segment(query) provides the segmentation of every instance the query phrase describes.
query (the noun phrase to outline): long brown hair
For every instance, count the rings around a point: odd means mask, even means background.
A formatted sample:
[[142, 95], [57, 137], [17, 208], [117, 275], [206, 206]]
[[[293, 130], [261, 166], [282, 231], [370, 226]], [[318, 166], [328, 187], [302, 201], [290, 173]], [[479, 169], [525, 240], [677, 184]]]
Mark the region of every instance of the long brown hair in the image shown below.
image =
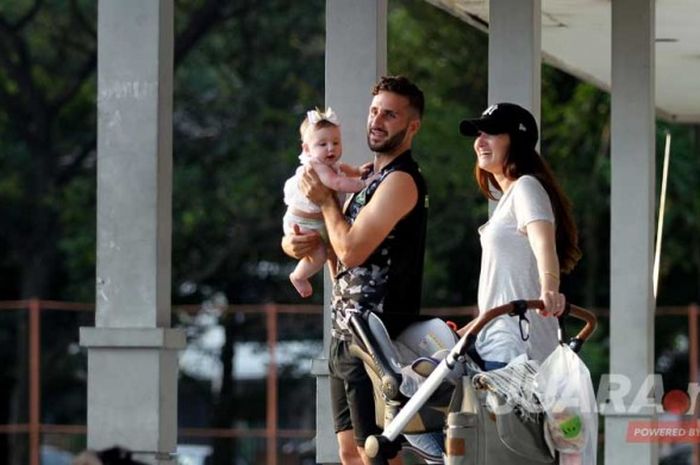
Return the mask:
[[[561, 273], [568, 273], [572, 270], [582, 255], [578, 245], [578, 232], [571, 211], [571, 203], [557, 182], [551, 169], [547, 163], [538, 153], [535, 149], [521, 143], [518, 139], [510, 136], [510, 145], [504, 167], [504, 174], [507, 178], [515, 180], [524, 175], [530, 175], [538, 179], [547, 193], [551, 202], [555, 218], [555, 227], [556, 247]], [[496, 200], [493, 189], [501, 190], [493, 174], [481, 169], [477, 162], [475, 166], [475, 177], [481, 191], [489, 199]]]

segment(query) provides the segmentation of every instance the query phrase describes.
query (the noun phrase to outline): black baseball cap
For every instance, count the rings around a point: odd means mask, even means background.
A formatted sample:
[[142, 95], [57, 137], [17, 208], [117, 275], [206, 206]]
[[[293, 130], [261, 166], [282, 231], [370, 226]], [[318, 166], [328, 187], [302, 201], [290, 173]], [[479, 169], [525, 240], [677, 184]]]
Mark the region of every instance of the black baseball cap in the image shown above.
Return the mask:
[[479, 118], [460, 121], [459, 130], [462, 135], [469, 137], [475, 137], [481, 132], [494, 135], [507, 133], [513, 138], [518, 139], [534, 149], [538, 139], [538, 130], [537, 123], [533, 115], [526, 109], [516, 104], [510, 103], [499, 103], [490, 106], [485, 110]]

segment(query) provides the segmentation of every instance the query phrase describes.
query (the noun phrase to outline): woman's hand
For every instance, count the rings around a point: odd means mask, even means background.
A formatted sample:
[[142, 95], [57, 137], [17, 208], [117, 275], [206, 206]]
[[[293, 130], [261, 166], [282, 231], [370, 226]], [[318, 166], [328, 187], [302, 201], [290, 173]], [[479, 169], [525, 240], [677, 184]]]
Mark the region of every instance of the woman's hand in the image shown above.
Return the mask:
[[543, 290], [539, 299], [544, 302], [544, 309], [538, 311], [539, 314], [546, 317], [549, 316], [559, 317], [564, 311], [566, 300], [564, 294], [554, 291]]
[[311, 254], [312, 251], [320, 245], [322, 239], [317, 231], [309, 231], [303, 232], [298, 225], [294, 225], [292, 234], [286, 235], [282, 238], [281, 245], [284, 252], [291, 257], [298, 259], [300, 259]]

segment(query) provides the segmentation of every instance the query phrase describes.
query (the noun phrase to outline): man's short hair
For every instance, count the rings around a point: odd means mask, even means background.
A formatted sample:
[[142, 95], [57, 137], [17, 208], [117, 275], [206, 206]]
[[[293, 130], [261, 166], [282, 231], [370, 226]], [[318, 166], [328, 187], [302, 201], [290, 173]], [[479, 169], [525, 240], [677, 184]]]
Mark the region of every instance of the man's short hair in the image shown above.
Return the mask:
[[395, 76], [382, 76], [378, 82], [374, 86], [372, 90], [373, 97], [382, 91], [392, 92], [408, 98], [411, 107], [418, 112], [419, 118], [422, 118], [424, 110], [424, 96], [421, 89], [407, 78], [401, 75]]

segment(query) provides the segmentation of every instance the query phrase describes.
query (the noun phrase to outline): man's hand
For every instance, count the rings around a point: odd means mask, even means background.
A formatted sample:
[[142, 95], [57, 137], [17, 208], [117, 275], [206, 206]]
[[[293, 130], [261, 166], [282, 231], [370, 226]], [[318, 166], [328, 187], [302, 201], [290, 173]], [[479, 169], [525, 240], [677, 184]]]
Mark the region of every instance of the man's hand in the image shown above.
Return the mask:
[[307, 166], [301, 179], [300, 178], [299, 186], [302, 192], [312, 202], [319, 206], [330, 200], [333, 200], [333, 191], [325, 186], [324, 186], [315, 170], [311, 167]]
[[298, 225], [294, 225], [292, 234], [286, 235], [282, 238], [281, 245], [284, 252], [291, 257], [299, 259], [309, 255], [320, 243], [322, 239], [317, 231], [311, 231], [303, 232]]

